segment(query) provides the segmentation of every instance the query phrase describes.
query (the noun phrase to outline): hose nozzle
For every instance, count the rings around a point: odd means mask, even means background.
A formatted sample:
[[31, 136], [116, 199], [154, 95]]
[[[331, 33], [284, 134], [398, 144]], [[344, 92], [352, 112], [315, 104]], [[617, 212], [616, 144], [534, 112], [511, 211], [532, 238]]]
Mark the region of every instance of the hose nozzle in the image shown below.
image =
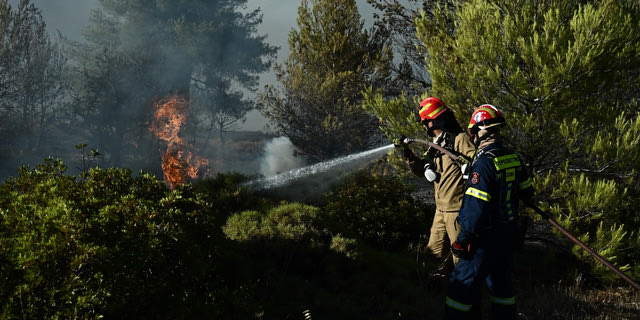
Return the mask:
[[402, 142], [404, 143], [402, 144], [407, 144], [407, 145], [412, 143], [416, 140], [414, 138], [410, 138], [406, 137], [408, 138], [404, 138]]

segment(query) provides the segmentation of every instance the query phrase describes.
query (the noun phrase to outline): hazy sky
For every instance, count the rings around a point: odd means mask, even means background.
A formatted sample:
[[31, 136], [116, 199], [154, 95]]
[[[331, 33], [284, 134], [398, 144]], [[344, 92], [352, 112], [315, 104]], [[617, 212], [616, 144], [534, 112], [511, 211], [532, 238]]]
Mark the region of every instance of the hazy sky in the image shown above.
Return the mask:
[[[81, 40], [83, 30], [89, 23], [90, 11], [97, 6], [97, 0], [31, 0], [41, 11], [46, 24], [49, 31], [54, 35], [58, 30], [66, 37], [76, 40]], [[283, 61], [289, 53], [287, 40], [290, 29], [296, 27], [297, 9], [300, 4], [301, 0], [248, 0], [247, 5], [248, 10], [260, 7], [263, 14], [263, 22], [259, 29], [258, 34], [267, 35], [267, 42], [280, 48], [278, 55], [278, 61]], [[264, 126], [264, 118], [257, 112], [251, 112], [247, 117], [247, 121], [243, 128], [249, 130], [262, 130]], [[357, 0], [361, 15], [365, 18], [370, 18], [373, 10], [364, 0]], [[262, 75], [261, 88], [264, 84], [276, 81], [272, 73]], [[16, 7], [20, 0], [9, 0], [9, 4]]]

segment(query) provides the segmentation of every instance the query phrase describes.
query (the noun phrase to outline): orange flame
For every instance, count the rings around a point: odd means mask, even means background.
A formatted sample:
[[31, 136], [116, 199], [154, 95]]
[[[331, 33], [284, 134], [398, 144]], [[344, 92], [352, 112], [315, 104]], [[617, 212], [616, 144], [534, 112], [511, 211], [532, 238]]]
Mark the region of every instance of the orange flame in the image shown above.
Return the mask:
[[179, 135], [182, 126], [186, 119], [186, 112], [188, 108], [188, 100], [176, 94], [174, 94], [158, 101], [155, 105], [154, 120], [150, 127], [150, 131], [158, 138], [167, 144], [166, 149], [163, 153], [162, 158], [162, 168], [165, 182], [173, 189], [177, 186], [183, 184], [188, 179], [195, 179], [201, 167], [208, 165], [208, 160], [197, 157], [194, 157], [190, 149]]

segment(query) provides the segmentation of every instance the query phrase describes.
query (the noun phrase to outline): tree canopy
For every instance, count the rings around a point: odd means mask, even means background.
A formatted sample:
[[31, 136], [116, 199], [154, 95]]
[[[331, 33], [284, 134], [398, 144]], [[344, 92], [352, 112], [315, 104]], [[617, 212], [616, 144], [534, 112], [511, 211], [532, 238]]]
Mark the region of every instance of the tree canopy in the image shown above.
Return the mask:
[[[637, 171], [640, 148], [638, 134], [640, 127], [637, 103], [640, 65], [639, 8], [636, 1], [512, 1], [474, 0], [436, 8], [431, 18], [423, 14], [416, 22], [416, 34], [422, 43], [428, 72], [432, 80], [432, 87], [426, 94], [437, 96], [456, 112], [461, 123], [466, 124], [473, 108], [488, 102], [504, 112], [509, 127], [504, 133], [510, 144], [524, 156], [536, 176], [537, 197], [541, 205], [552, 210], [561, 221], [604, 255], [624, 267], [637, 259], [637, 254], [626, 250], [626, 246], [636, 242], [640, 224], [634, 213], [638, 203]], [[417, 105], [417, 97], [402, 97], [386, 100], [379, 94], [369, 90], [365, 107], [385, 121], [383, 129], [389, 136], [403, 131], [420, 132], [409, 120]]]
[[390, 80], [389, 64], [391, 59], [391, 53], [383, 37], [374, 30], [366, 30], [354, 0], [329, 1], [325, 0], [304, 0], [298, 10], [298, 30], [292, 29], [289, 34], [290, 55], [283, 64], [275, 67], [277, 79], [283, 87], [267, 86], [261, 94], [259, 109], [274, 123], [277, 131], [286, 136], [313, 161], [328, 159], [351, 152], [361, 151], [375, 143], [376, 129], [375, 119], [363, 112], [359, 106], [362, 99], [361, 89], [368, 85], [383, 90]]
[[62, 117], [59, 106], [66, 87], [64, 76], [65, 59], [57, 45], [52, 42], [45, 29], [45, 24], [39, 10], [28, 1], [23, 0], [15, 7], [10, 6], [7, 0], [0, 0], [0, 134], [3, 138], [0, 144], [0, 165], [6, 165], [6, 161], [17, 158], [23, 163], [31, 159], [32, 155], [49, 152], [50, 136]]

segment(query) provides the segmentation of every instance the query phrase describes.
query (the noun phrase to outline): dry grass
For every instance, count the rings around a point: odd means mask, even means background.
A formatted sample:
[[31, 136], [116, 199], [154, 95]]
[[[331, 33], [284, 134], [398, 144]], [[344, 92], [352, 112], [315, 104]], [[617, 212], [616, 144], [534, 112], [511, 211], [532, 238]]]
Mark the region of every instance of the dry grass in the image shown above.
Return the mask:
[[630, 285], [621, 280], [615, 285], [602, 284], [598, 279], [590, 278], [588, 271], [589, 266], [576, 261], [572, 254], [565, 248], [551, 247], [533, 243], [529, 243], [517, 260], [517, 271], [518, 303], [520, 314], [520, 319], [537, 320], [547, 319], [570, 320], [640, 320], [640, 292]]
[[[527, 242], [523, 250], [517, 255], [515, 270], [516, 297], [518, 305], [518, 320], [640, 320], [640, 291], [621, 280], [615, 285], [607, 285], [588, 275], [589, 266], [578, 262], [566, 248], [557, 247], [556, 244], [542, 244], [538, 242]], [[488, 301], [488, 292], [484, 292], [482, 309], [483, 319], [490, 319], [490, 305]], [[441, 283], [439, 287], [433, 289], [440, 300], [439, 294], [446, 295], [446, 284]], [[451, 270], [443, 270], [447, 275]], [[438, 319], [439, 313], [433, 319]]]
[[633, 320], [640, 319], [640, 293], [633, 288], [617, 287], [602, 289], [584, 289], [577, 286], [560, 284], [552, 286], [541, 286], [530, 291], [519, 295], [519, 307], [520, 319], [535, 320], [539, 319], [586, 320]]

